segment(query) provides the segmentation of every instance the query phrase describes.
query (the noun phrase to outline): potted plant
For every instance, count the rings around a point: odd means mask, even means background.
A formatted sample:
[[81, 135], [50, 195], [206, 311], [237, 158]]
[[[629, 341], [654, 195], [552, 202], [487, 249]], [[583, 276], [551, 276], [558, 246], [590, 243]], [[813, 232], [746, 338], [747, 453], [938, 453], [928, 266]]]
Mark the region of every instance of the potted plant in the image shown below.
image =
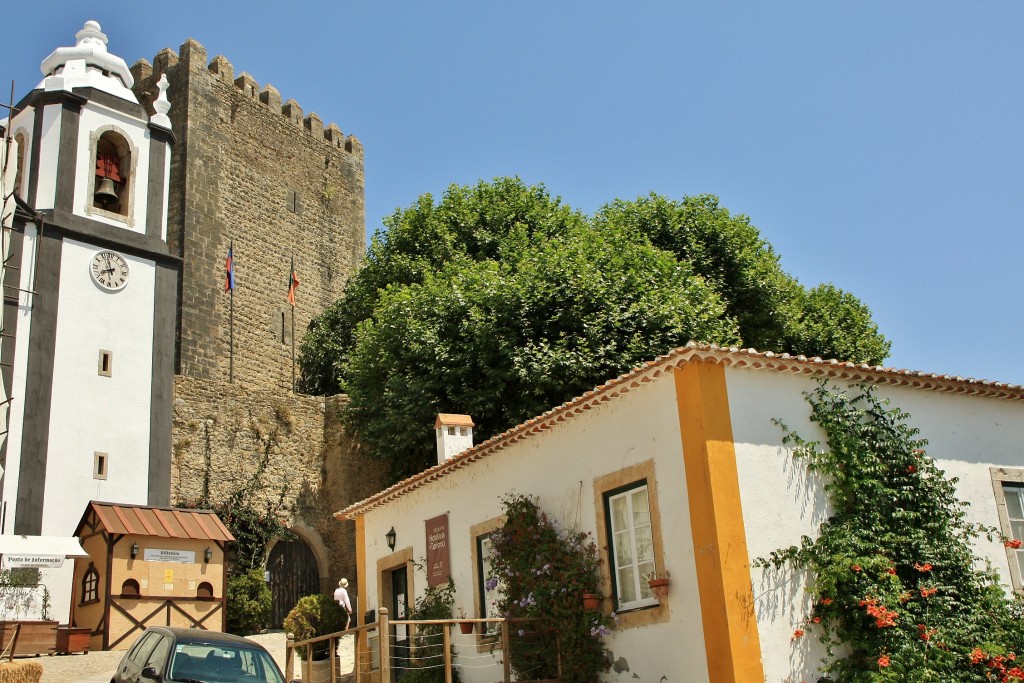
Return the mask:
[[465, 621], [466, 617], [464, 611], [460, 606], [458, 613], [459, 625], [461, 632], [466, 635], [474, 633], [475, 623], [470, 621]]
[[[293, 634], [296, 641], [302, 641], [337, 633], [344, 629], [347, 615], [344, 609], [330, 597], [321, 594], [302, 597], [288, 614], [284, 622], [285, 630]], [[323, 680], [330, 677], [331, 651], [332, 640], [325, 640], [305, 646], [299, 646], [295, 648], [302, 660], [303, 680]], [[337, 661], [336, 655], [333, 659]]]
[[645, 577], [652, 592], [659, 601], [664, 600], [668, 594], [671, 581], [667, 573], [652, 572]]
[[582, 596], [583, 606], [585, 610], [592, 611], [596, 611], [600, 610], [601, 600], [601, 596], [596, 593], [583, 593]]

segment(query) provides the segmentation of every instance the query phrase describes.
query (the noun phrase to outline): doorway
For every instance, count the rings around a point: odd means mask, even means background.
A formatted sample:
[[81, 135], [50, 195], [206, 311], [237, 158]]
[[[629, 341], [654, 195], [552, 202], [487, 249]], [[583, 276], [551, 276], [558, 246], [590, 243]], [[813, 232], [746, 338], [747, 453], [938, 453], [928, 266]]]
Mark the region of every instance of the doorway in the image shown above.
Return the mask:
[[[407, 566], [401, 566], [390, 571], [391, 603], [389, 607], [391, 618], [399, 620], [405, 620], [409, 618], [408, 573]], [[409, 667], [410, 645], [409, 626], [402, 624], [398, 624], [393, 627], [393, 643], [391, 669], [393, 681], [399, 681], [404, 675]]]
[[271, 628], [277, 628], [283, 626], [284, 619], [301, 597], [320, 593], [319, 572], [314, 554], [307, 544], [301, 539], [286, 541], [278, 541], [271, 549], [267, 563], [272, 597]]

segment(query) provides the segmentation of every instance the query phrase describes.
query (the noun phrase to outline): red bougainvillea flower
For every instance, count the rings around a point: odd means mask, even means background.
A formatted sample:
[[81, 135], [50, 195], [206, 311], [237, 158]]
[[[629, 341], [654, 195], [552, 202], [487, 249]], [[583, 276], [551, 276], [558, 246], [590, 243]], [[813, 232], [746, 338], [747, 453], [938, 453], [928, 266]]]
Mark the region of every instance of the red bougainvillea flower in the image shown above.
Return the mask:
[[812, 623], [817, 624], [821, 622], [821, 618], [818, 616], [816, 616], [811, 619]]
[[851, 566], [851, 570], [855, 572], [860, 572], [861, 568], [859, 564], [854, 564]]
[[795, 640], [805, 635], [805, 632], [801, 629], [797, 628], [794, 632], [792, 637], [791, 640]]
[[921, 563], [915, 563], [914, 566], [915, 569], [921, 572], [928, 572], [932, 570], [933, 566], [929, 563], [919, 564]]
[[913, 465], [909, 465], [906, 469], [907, 474], [908, 473], [912, 473], [916, 472], [916, 467]]
[[1021, 539], [1014, 538], [1012, 539], [1006, 539], [1004, 542], [1004, 546], [1008, 548], [1019, 549], [1022, 545]]
[[888, 667], [890, 664], [890, 658], [886, 655], [882, 655], [878, 660], [878, 664], [880, 668]]
[[821, 604], [827, 606], [831, 604], [832, 603], [832, 599], [827, 597], [820, 600]]
[[897, 573], [896, 569], [892, 567], [891, 567], [887, 569], [887, 573], [891, 575], [896, 575]]

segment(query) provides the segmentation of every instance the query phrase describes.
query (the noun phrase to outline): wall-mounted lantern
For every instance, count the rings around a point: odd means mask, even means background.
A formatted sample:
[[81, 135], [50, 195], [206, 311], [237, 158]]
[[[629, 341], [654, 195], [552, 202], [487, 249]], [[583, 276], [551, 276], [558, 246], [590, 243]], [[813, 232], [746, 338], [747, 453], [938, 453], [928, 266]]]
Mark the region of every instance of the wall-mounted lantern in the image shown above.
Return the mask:
[[138, 556], [140, 549], [138, 543], [133, 543], [130, 550], [130, 557], [134, 560]]
[[207, 547], [204, 552], [204, 563], [209, 563], [213, 557], [213, 553], [210, 547]]
[[394, 550], [396, 543], [396, 539], [397, 535], [393, 526], [385, 535], [387, 544], [390, 550]]

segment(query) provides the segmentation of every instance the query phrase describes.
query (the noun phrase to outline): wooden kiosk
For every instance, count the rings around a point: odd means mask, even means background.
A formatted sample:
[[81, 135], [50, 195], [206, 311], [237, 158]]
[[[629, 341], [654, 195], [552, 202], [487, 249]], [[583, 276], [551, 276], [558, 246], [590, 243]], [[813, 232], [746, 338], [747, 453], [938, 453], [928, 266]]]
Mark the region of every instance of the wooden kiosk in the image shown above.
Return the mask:
[[75, 533], [89, 557], [75, 560], [71, 626], [90, 629], [92, 649], [113, 650], [127, 649], [144, 629], [150, 626], [176, 626], [223, 630], [226, 624], [225, 603], [226, 571], [224, 561], [224, 544], [235, 539], [213, 511], [128, 505], [90, 501]]

